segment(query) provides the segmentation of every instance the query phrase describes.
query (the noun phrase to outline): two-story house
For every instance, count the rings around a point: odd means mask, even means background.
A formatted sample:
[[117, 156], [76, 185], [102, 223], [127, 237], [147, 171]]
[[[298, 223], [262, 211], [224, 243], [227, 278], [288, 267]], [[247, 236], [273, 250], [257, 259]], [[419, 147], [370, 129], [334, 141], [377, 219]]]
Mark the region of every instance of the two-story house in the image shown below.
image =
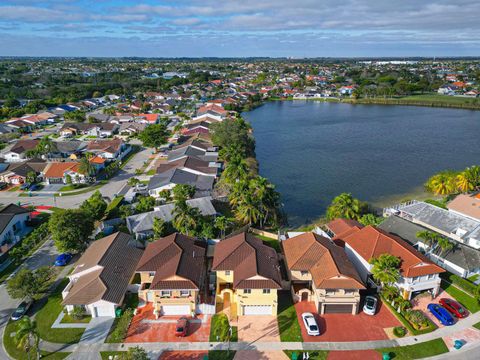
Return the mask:
[[139, 293], [139, 298], [148, 303], [153, 303], [154, 314], [158, 317], [162, 315], [189, 315], [195, 312], [197, 303], [202, 293], [206, 288], [206, 243], [195, 238], [175, 233], [148, 244], [143, 255], [138, 264], [136, 272], [140, 274], [141, 280], [141, 285]]
[[124, 156], [130, 152], [131, 148], [128, 144], [124, 143], [121, 138], [114, 138], [107, 140], [94, 140], [89, 142], [87, 146], [86, 151], [90, 152], [98, 156], [110, 161], [122, 160]]
[[387, 232], [372, 226], [368, 226], [360, 228], [356, 226], [350, 229], [338, 234], [334, 238], [335, 242], [341, 246], [344, 246], [346, 254], [355, 266], [360, 275], [361, 279], [366, 283], [371, 276], [371, 270], [373, 265], [370, 264], [370, 260], [384, 254], [390, 254], [397, 257], [401, 260], [399, 271], [400, 271], [400, 278], [394, 285], [401, 291], [402, 295], [405, 299], [410, 299], [417, 294], [421, 292], [428, 291], [435, 297], [439, 292], [441, 280], [439, 274], [446, 271], [435, 264], [406, 242], [400, 238]]
[[231, 319], [241, 315], [276, 315], [278, 304], [277, 290], [281, 288], [281, 277], [277, 253], [274, 249], [266, 245], [259, 239], [249, 233], [244, 232], [225, 239], [215, 245], [212, 271], [216, 271], [216, 303], [220, 305], [220, 309], [229, 311]]
[[97, 240], [92, 243], [77, 262], [73, 272], [68, 276], [70, 281], [62, 293], [63, 303], [69, 313], [78, 306], [93, 317], [107, 316], [108, 317], [115, 317], [115, 309], [122, 304], [126, 293], [133, 279], [138, 262], [142, 255], [143, 251], [137, 248], [135, 243], [129, 234], [118, 232]]
[[366, 289], [357, 271], [348, 258], [343, 248], [337, 245], [331, 240], [317, 234], [309, 232], [288, 239], [282, 242], [286, 261], [292, 285], [292, 293], [296, 301], [313, 301], [320, 314], [329, 313], [347, 313], [356, 314], [359, 308], [360, 298], [360, 290]]

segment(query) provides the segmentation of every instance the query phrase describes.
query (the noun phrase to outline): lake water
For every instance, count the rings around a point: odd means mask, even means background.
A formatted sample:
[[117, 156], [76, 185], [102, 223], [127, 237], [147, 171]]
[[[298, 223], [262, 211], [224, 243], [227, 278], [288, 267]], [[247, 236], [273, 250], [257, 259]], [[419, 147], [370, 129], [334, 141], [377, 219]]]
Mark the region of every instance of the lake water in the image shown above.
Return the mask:
[[289, 217], [289, 225], [296, 226], [311, 222], [323, 214], [333, 198], [343, 192], [350, 192], [356, 197], [380, 206], [390, 199], [398, 200], [405, 194], [420, 193], [425, 180], [434, 173], [447, 169], [461, 169], [474, 164], [480, 164], [480, 112], [465, 110], [402, 106], [356, 105], [310, 101], [289, 101], [285, 102], [271, 102], [242, 115], [253, 125], [256, 142], [256, 153], [260, 166], [260, 174], [274, 183], [282, 196], [282, 202]]

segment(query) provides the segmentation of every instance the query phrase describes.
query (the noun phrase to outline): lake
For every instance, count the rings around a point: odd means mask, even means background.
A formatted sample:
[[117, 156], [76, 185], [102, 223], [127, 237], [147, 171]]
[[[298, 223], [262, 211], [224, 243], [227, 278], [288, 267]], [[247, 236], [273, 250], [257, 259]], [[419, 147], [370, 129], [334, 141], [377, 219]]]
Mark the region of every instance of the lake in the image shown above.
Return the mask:
[[420, 107], [373, 105], [357, 105], [312, 101], [281, 101], [268, 103], [242, 116], [253, 126], [256, 143], [256, 153], [260, 166], [260, 174], [275, 184], [282, 197], [282, 202], [289, 217], [289, 226], [297, 226], [311, 222], [322, 215], [334, 197], [343, 192], [350, 192], [356, 197], [380, 207], [389, 201], [398, 201], [405, 197], [422, 193], [422, 185], [432, 174], [447, 169], [459, 170], [474, 164], [480, 164], [480, 112], [466, 110]]

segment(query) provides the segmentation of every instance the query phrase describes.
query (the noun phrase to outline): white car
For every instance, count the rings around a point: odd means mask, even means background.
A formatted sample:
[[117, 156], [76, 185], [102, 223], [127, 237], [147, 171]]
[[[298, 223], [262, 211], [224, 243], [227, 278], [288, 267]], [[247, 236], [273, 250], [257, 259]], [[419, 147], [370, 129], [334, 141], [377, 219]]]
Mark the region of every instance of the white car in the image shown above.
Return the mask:
[[302, 316], [303, 321], [308, 335], [314, 336], [318, 336], [320, 335], [320, 331], [315, 319], [312, 313], [303, 313]]
[[368, 315], [375, 315], [378, 301], [376, 297], [372, 296], [366, 296], [364, 305], [363, 310], [364, 313]]

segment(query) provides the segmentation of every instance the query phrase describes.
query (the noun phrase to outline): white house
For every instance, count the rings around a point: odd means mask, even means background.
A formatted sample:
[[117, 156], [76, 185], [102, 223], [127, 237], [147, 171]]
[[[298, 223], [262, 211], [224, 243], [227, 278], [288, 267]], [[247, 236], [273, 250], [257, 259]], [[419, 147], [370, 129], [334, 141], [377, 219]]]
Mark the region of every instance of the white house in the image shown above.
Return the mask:
[[69, 276], [70, 281], [62, 293], [63, 303], [69, 313], [78, 307], [82, 308], [85, 312], [93, 317], [115, 317], [115, 309], [122, 304], [127, 290], [134, 288], [130, 286], [136, 267], [144, 251], [135, 247], [131, 236], [124, 233], [118, 232], [93, 242], [78, 261], [74, 270]]
[[394, 284], [401, 292], [402, 296], [406, 299], [410, 299], [420, 292], [428, 291], [434, 296], [438, 295], [441, 280], [439, 274], [446, 271], [436, 265], [406, 242], [398, 237], [372, 226], [362, 227], [355, 226], [350, 229], [335, 235], [334, 240], [340, 245], [344, 246], [346, 254], [350, 260], [355, 266], [360, 275], [361, 279], [365, 282], [371, 282], [371, 271], [373, 266], [370, 264], [370, 260], [384, 254], [390, 254], [401, 259], [400, 269], [399, 267], [401, 278]]
[[0, 255], [6, 252], [14, 245], [19, 242], [26, 233], [28, 229], [27, 223], [30, 219], [30, 211], [24, 208], [14, 204], [10, 204], [0, 210]]

